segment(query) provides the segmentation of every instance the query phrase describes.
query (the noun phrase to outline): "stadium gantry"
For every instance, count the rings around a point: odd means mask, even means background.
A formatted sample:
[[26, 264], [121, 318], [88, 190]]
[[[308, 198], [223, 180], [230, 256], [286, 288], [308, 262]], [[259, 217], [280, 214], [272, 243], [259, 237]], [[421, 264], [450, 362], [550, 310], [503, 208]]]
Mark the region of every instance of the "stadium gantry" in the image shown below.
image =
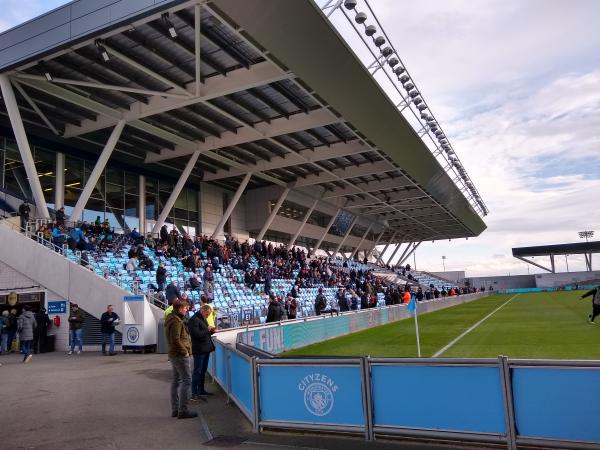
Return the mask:
[[[325, 14], [315, 2], [235, 1], [129, 0], [106, 2], [77, 0], [0, 35], [0, 80], [3, 98], [0, 120], [7, 139], [13, 133], [39, 217], [48, 217], [48, 204], [56, 208], [65, 204], [64, 176], [57, 174], [55, 188], [43, 190], [31, 145], [57, 152], [56, 168], [64, 167], [64, 152], [93, 162], [68, 212], [72, 220], [81, 218], [106, 168], [113, 164], [140, 175], [138, 217], [140, 230], [156, 232], [165, 221], [174, 221], [172, 211], [184, 187], [212, 186], [223, 199], [223, 210], [206, 211], [201, 199], [196, 229], [219, 239], [240, 199], [244, 198], [247, 212], [243, 230], [247, 237], [264, 238], [352, 256], [362, 250], [366, 256], [378, 244], [419, 243], [423, 241], [478, 236], [485, 228], [486, 206], [366, 1], [366, 16], [353, 1], [324, 3]], [[325, 17], [337, 9], [344, 12], [375, 59], [364, 65]], [[144, 176], [173, 181], [171, 194], [156, 206], [156, 217], [145, 217]], [[373, 77], [376, 71], [392, 80], [402, 103], [398, 106]], [[206, 217], [219, 216], [211, 222]]]

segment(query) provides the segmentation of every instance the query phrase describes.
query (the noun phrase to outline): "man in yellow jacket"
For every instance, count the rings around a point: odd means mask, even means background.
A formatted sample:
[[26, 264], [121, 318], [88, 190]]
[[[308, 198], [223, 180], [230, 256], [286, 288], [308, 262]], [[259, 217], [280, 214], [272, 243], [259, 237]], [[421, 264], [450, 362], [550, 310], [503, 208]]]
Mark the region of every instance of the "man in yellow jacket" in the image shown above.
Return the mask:
[[209, 299], [206, 295], [202, 295], [201, 298], [201, 308], [205, 305], [207, 305], [210, 309], [210, 313], [206, 318], [208, 325], [214, 329], [216, 329], [216, 312], [214, 307], [209, 303]]
[[190, 363], [192, 352], [191, 341], [187, 325], [184, 321], [190, 306], [186, 301], [177, 299], [173, 303], [173, 313], [168, 316], [165, 322], [165, 331], [168, 349], [169, 360], [172, 366], [173, 378], [171, 386], [171, 403], [172, 417], [176, 417], [180, 419], [184, 419], [197, 417], [197, 413], [188, 410], [188, 402], [191, 396], [191, 368]]

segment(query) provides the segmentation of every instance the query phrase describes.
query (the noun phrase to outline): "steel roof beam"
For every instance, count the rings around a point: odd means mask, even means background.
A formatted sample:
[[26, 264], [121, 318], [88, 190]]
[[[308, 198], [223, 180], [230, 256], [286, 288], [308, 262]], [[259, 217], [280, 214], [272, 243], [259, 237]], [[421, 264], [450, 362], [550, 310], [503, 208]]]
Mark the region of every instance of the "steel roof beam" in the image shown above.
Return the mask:
[[375, 163], [368, 163], [357, 166], [353, 166], [343, 169], [337, 169], [331, 170], [326, 173], [321, 173], [313, 175], [310, 175], [302, 179], [298, 179], [296, 183], [297, 187], [309, 186], [334, 181], [341, 179], [355, 178], [355, 177], [390, 171], [396, 168], [390, 163], [386, 161], [379, 161]]
[[[151, 97], [147, 105], [139, 101], [130, 105], [130, 110], [122, 113], [122, 118], [128, 122], [172, 110], [206, 102], [212, 99], [284, 79], [293, 78], [292, 74], [283, 72], [278, 68], [267, 61], [253, 65], [250, 69], [239, 69], [228, 73], [227, 77], [217, 76], [208, 78], [202, 83], [199, 96], [193, 96], [185, 99], [177, 98], [164, 98], [160, 96]], [[65, 137], [73, 137], [101, 129], [114, 126], [118, 120], [110, 116], [100, 117], [96, 121], [88, 120], [83, 121], [81, 127], [68, 127], [65, 131]], [[186, 90], [195, 92], [195, 81], [186, 85]]]
[[413, 183], [403, 176], [393, 178], [380, 181], [374, 181], [366, 183], [357, 183], [352, 186], [347, 186], [343, 188], [337, 188], [331, 191], [326, 192], [322, 198], [327, 199], [338, 197], [341, 197], [349, 195], [356, 195], [368, 192], [375, 192], [383, 190], [413, 186]]
[[261, 172], [279, 169], [304, 164], [307, 162], [315, 162], [327, 159], [360, 153], [370, 150], [364, 144], [358, 141], [356, 141], [346, 144], [334, 144], [330, 146], [316, 147], [314, 150], [310, 149], [302, 150], [297, 153], [288, 153], [282, 157], [273, 157], [270, 162], [266, 161], [258, 161], [255, 165], [247, 167], [245, 170], [239, 169], [232, 169], [218, 172], [212, 176], [206, 176], [204, 181], [211, 181], [226, 178], [234, 177], [243, 175], [249, 170], [256, 172]]
[[160, 155], [148, 155], [146, 162], [150, 163], [179, 157], [191, 154], [196, 150], [203, 152], [207, 152], [217, 149], [241, 144], [272, 137], [327, 124], [338, 122], [340, 119], [336, 117], [327, 109], [319, 109], [306, 114], [297, 114], [292, 116], [288, 119], [280, 118], [272, 120], [270, 124], [262, 123], [258, 123], [253, 128], [248, 127], [240, 129], [237, 133], [225, 132], [221, 138], [208, 137], [204, 143], [189, 142], [188, 145], [176, 147], [175, 151], [167, 150], [162, 151]]

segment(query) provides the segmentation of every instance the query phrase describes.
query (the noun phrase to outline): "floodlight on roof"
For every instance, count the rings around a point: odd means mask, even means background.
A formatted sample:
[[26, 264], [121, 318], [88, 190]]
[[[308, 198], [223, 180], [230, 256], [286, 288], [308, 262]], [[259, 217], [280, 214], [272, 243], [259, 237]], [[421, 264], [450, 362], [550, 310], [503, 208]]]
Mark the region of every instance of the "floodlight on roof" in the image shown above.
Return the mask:
[[363, 24], [367, 19], [367, 15], [363, 12], [359, 12], [355, 15], [355, 19], [354, 19], [357, 24]]
[[391, 68], [392, 67], [396, 66], [399, 62], [397, 58], [393, 57], [388, 60], [388, 64]]
[[375, 45], [379, 47], [380, 47], [385, 44], [386, 41], [384, 37], [382, 36], [377, 36], [374, 40]]
[[410, 76], [409, 78], [408, 75], [404, 75], [400, 77], [399, 76], [399, 80], [401, 83], [405, 83], [410, 80]]
[[441, 130], [439, 130], [435, 132], [435, 136], [438, 137], [444, 134], [443, 133]]
[[382, 51], [382, 55], [387, 58], [388, 57], [392, 55], [393, 55], [393, 50], [389, 47], [385, 47]]
[[398, 68], [394, 69], [394, 73], [398, 76], [405, 72], [405, 68], [403, 67], [396, 67]]
[[408, 82], [402, 87], [408, 91], [409, 91], [414, 88], [414, 84], [410, 82]]
[[355, 9], [355, 8], [357, 5], [357, 0], [345, 0], [344, 3], [345, 8], [349, 10]]
[[[425, 104], [417, 104], [417, 109], [420, 111], [422, 111], [428, 108], [427, 107]], [[421, 103], [420, 101], [419, 103]], [[415, 102], [416, 104], [416, 101]]]
[[376, 27], [373, 25], [369, 25], [365, 27], [365, 34], [370, 37], [374, 35], [377, 31]]
[[178, 36], [177, 32], [173, 24], [169, 18], [169, 15], [170, 14], [166, 13], [162, 15], [162, 18], [165, 22], [168, 28], [169, 35], [174, 39]]
[[414, 98], [413, 103], [418, 106], [419, 105], [424, 102], [423, 101], [421, 98]]
[[44, 61], [40, 61], [39, 64], [40, 69], [43, 71], [45, 77], [49, 82], [53, 81], [53, 78], [51, 74]]

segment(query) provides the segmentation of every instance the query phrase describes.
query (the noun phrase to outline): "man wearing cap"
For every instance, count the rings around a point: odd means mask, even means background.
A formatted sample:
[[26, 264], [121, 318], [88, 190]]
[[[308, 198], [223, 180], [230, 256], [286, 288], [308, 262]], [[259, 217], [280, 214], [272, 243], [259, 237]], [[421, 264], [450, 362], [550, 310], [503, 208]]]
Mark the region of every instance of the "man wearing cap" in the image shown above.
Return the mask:
[[165, 322], [165, 333], [167, 342], [169, 359], [171, 363], [172, 367], [173, 378], [171, 386], [171, 403], [172, 417], [176, 417], [182, 419], [197, 417], [197, 413], [188, 410], [188, 404], [191, 394], [191, 377], [190, 358], [192, 354], [192, 348], [191, 341], [188, 329], [184, 320], [189, 309], [189, 303], [178, 299], [173, 302], [173, 313], [168, 316]]
[[102, 354], [106, 356], [106, 342], [109, 341], [109, 355], [113, 356], [117, 354], [114, 350], [115, 344], [115, 327], [119, 324], [120, 320], [119, 316], [113, 311], [113, 305], [107, 305], [107, 311], [102, 314], [100, 319], [101, 323], [102, 339]]

